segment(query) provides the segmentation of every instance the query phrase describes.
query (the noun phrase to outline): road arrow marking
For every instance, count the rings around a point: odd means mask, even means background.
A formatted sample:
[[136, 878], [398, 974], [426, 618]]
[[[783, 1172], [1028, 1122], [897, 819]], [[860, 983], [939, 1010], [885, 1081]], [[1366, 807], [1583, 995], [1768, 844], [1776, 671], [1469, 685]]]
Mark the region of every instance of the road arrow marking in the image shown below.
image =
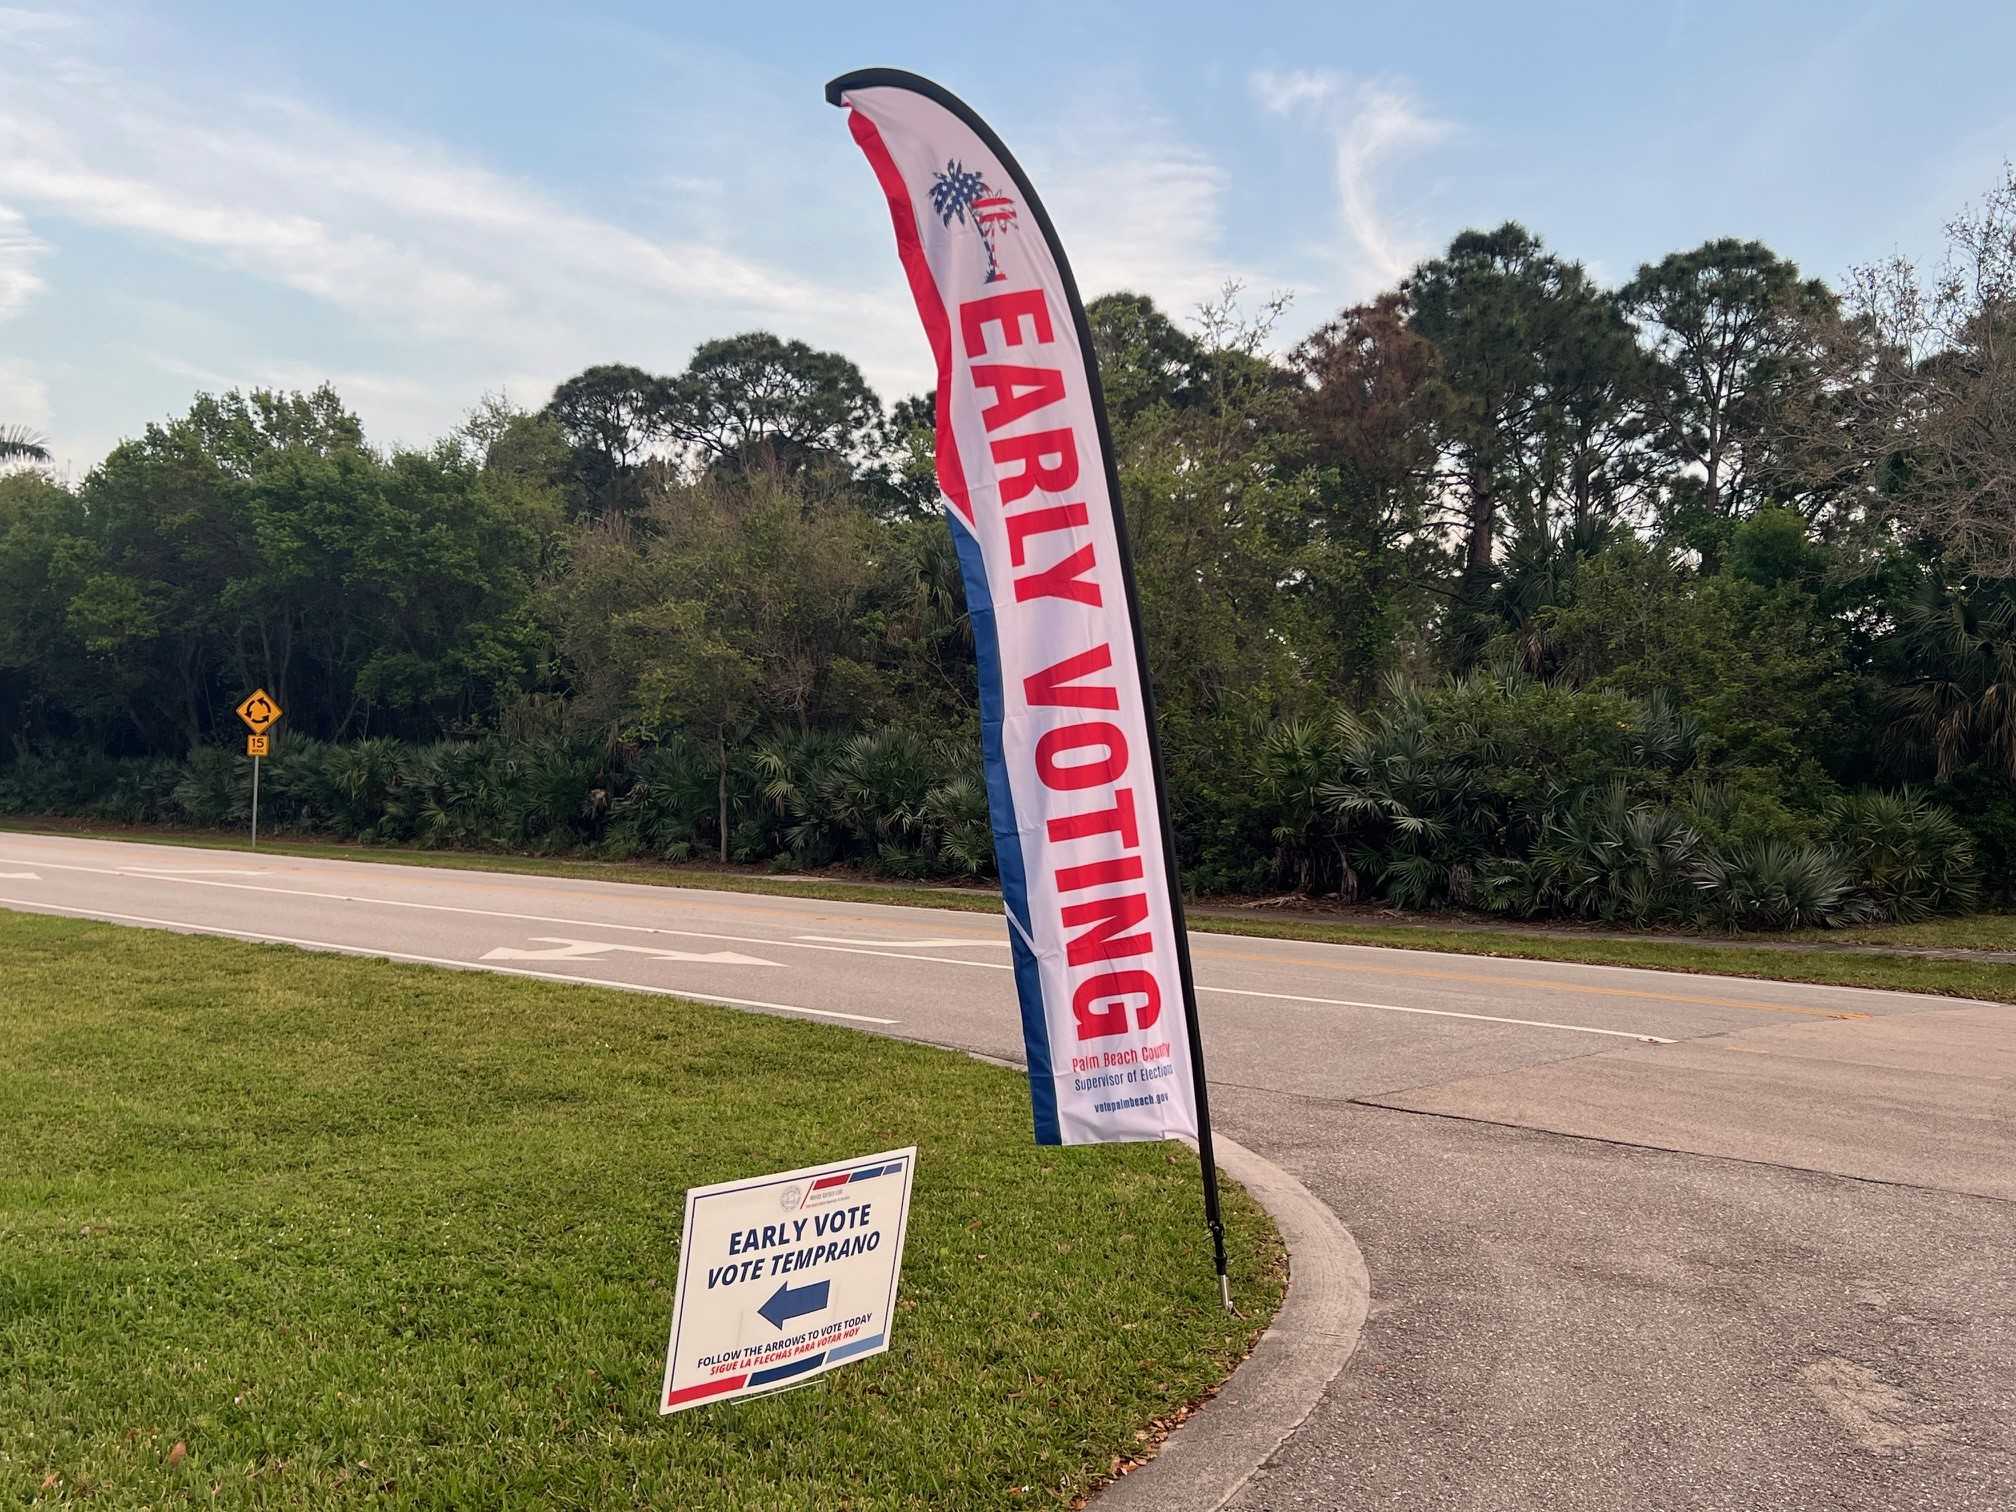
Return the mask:
[[971, 937], [904, 940], [864, 939], [810, 935], [800, 935], [793, 938], [803, 942], [853, 946], [866, 946], [896, 949], [927, 949], [960, 947], [1007, 948], [1009, 942], [1004, 939], [983, 939]]
[[555, 947], [541, 950], [527, 950], [505, 947], [494, 949], [483, 956], [484, 960], [550, 961], [598, 960], [610, 952], [624, 952], [664, 960], [723, 965], [774, 966], [781, 963], [728, 951], [698, 953], [610, 942], [549, 937], [531, 937], [534, 943]]
[[41, 880], [38, 874], [32, 871], [9, 871], [0, 873], [0, 879], [19, 880]]
[[826, 1309], [829, 1302], [830, 1281], [824, 1280], [793, 1290], [786, 1282], [764, 1303], [756, 1310], [775, 1328], [782, 1330], [789, 1320]]

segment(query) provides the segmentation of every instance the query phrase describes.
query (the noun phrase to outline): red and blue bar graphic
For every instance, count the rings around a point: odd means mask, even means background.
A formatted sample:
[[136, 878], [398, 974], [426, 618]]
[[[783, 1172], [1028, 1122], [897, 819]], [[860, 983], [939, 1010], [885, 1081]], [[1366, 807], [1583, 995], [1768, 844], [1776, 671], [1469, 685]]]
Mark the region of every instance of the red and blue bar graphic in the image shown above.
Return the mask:
[[871, 1337], [852, 1341], [829, 1350], [750, 1373], [724, 1377], [670, 1392], [664, 1403], [668, 1407], [749, 1387], [759, 1387], [819, 1368], [823, 1364], [833, 1363], [881, 1348], [885, 1335], [877, 1334]]
[[901, 1173], [903, 1161], [891, 1163], [836, 1173], [818, 1178], [811, 1184], [810, 1192], [817, 1192], [847, 1186], [883, 1176]]

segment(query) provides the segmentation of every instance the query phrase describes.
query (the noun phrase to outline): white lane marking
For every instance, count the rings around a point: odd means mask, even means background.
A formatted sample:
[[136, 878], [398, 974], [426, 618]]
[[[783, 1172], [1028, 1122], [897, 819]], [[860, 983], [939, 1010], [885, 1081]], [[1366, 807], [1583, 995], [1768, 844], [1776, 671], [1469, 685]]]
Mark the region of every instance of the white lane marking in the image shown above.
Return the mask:
[[809, 943], [774, 937], [755, 937], [469, 907], [416, 901], [386, 899], [293, 888], [178, 877], [141, 875], [127, 869], [82, 866], [62, 863], [37, 863], [59, 870], [142, 880], [180, 880], [192, 885], [293, 897], [532, 922], [683, 938], [703, 939], [768, 947], [856, 954], [908, 960], [929, 960], [984, 969], [1013, 970], [1008, 963], [971, 961], [942, 957], [923, 957], [895, 951]]
[[17, 880], [40, 880], [39, 875], [32, 871], [8, 871], [0, 873], [0, 879]]
[[1199, 983], [1197, 991], [1298, 1003], [1359, 1008], [1415, 1015], [1446, 1017], [1467, 1020], [1577, 1032], [1630, 1039], [1645, 1043], [1672, 1044], [1677, 1040], [1637, 1032], [1472, 1013], [1251, 990], [1215, 987]]
[[727, 951], [697, 953], [603, 941], [569, 939], [553, 937], [531, 937], [535, 943], [546, 944], [556, 948], [541, 950], [526, 950], [502, 947], [487, 952], [481, 959], [534, 961], [597, 960], [611, 952], [625, 952], [663, 960], [726, 965], [774, 966], [780, 963]]
[[324, 941], [320, 941], [100, 910], [87, 910], [34, 900], [0, 897], [0, 905], [15, 906], [27, 912], [54, 912], [103, 921], [130, 923], [197, 934], [226, 936], [259, 942], [278, 943], [344, 954], [608, 988], [721, 1005], [761, 1009], [886, 1026], [897, 1024], [901, 1020], [618, 981], [609, 981], [530, 969], [488, 965], [481, 962], [431, 956]]
[[[1423, 950], [1358, 942], [1284, 939], [1262, 936], [1230, 936], [1192, 929], [1193, 941], [1201, 933], [1213, 941], [1237, 938], [1245, 947], [1355, 951], [1403, 959], [1422, 957], [1459, 962], [1485, 960], [1516, 972], [1526, 967], [1547, 968], [1568, 973], [1602, 973], [1647, 978], [1669, 977], [1685, 974], [1702, 985], [1750, 991], [1781, 987], [1801, 991], [1813, 990], [1872, 998], [1912, 1000], [1943, 1011], [1961, 1003], [1982, 1007], [1982, 1000], [1960, 999], [1933, 993], [1906, 990], [1845, 987], [1835, 984], [1797, 982], [1749, 978], [1704, 972], [1675, 973], [1662, 968], [1507, 957], [1480, 957], [1457, 951]], [[652, 933], [681, 934], [786, 948], [843, 949], [770, 938], [752, 938], [655, 929], [647, 927], [504, 913], [494, 916]], [[41, 858], [0, 857], [0, 864], [32, 864], [51, 869], [106, 875], [131, 875], [127, 870], [49, 862]], [[300, 892], [302, 896], [403, 907], [433, 908], [481, 915], [490, 911], [354, 897], [350, 895]], [[680, 886], [673, 891], [745, 903], [751, 895], [706, 888]], [[314, 857], [287, 857], [306, 866], [395, 865], [389, 862], [336, 860]], [[821, 906], [828, 900], [790, 895], [771, 895], [772, 902]], [[1013, 970], [1000, 963], [960, 961], [937, 957], [895, 957], [904, 959], [945, 960], [950, 964]], [[290, 894], [295, 889], [254, 887], [248, 884], [196, 883]], [[1671, 998], [1679, 1006], [1724, 1006], [1708, 1000]], [[556, 881], [569, 880], [532, 874], [482, 873], [494, 876], [529, 875], [532, 880]], [[916, 912], [915, 905], [862, 905], [882, 909], [907, 908]], [[22, 835], [17, 838], [66, 839], [53, 835]], [[599, 883], [590, 878], [584, 885], [627, 886], [632, 884]], [[1516, 975], [1507, 978], [1507, 986], [1524, 985]], [[1008, 922], [1028, 938], [1011, 912]], [[120, 842], [87, 840], [81, 844], [115, 844]], [[818, 881], [822, 878], [785, 878], [779, 880]], [[851, 953], [874, 954], [878, 952], [857, 950]]]
[[1009, 940], [982, 939], [970, 937], [905, 940], [864, 939], [845, 937], [834, 937], [808, 934], [793, 937], [799, 941], [850, 946], [875, 946], [905, 950], [959, 947], [1008, 948]]
[[[390, 900], [239, 883], [192, 880], [193, 885], [412, 909], [676, 937], [708, 939], [778, 948], [820, 950], [1006, 971], [1014, 970], [1009, 963], [976, 961], [797, 940], [752, 937], [585, 920], [401, 900]], [[1328, 1006], [1342, 1006], [1425, 1016], [1435, 1016], [1587, 1033], [1651, 1043], [1676, 1043], [1668, 1038], [1627, 1031], [1426, 1008], [1199, 985], [1198, 991]], [[58, 863], [55, 869], [106, 875], [127, 875], [131, 872]]]
[[186, 875], [260, 876], [270, 874], [263, 869], [196, 867], [147, 867], [131, 866], [118, 869], [123, 872], [149, 876], [172, 877]]

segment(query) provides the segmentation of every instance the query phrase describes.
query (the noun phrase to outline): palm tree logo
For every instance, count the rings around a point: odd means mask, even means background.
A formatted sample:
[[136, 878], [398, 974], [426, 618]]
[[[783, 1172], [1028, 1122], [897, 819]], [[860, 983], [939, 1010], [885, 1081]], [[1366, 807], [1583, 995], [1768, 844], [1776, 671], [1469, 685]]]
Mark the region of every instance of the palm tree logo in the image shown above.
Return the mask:
[[986, 250], [988, 262], [984, 284], [1005, 280], [997, 260], [995, 234], [1015, 227], [1017, 214], [1013, 200], [995, 193], [978, 172], [967, 170], [960, 162], [949, 159], [943, 172], [934, 171], [930, 199], [944, 226], [949, 227], [956, 217], [963, 226], [971, 212], [971, 224]]

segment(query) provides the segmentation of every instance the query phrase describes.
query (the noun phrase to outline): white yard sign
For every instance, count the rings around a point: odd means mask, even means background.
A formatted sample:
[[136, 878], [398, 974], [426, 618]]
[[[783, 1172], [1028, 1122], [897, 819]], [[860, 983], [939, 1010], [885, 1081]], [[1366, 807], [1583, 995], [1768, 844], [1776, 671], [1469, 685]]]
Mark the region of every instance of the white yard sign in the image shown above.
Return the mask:
[[660, 1406], [662, 1415], [698, 1405], [766, 1392], [887, 1350], [906, 1230], [916, 1152], [915, 1146], [839, 1163], [688, 1190], [673, 1320]]

